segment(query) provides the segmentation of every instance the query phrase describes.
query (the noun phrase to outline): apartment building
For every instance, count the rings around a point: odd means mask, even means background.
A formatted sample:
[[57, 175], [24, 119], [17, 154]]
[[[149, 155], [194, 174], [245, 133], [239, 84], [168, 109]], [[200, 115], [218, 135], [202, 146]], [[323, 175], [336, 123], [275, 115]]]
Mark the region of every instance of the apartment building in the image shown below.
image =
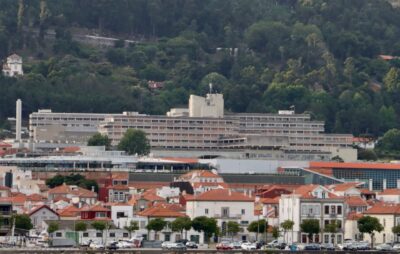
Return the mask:
[[[292, 194], [285, 194], [281, 196], [279, 203], [279, 225], [286, 220], [290, 220], [294, 222], [294, 226], [292, 231], [287, 233], [287, 241], [291, 243], [295, 242], [308, 243], [309, 241], [307, 233], [301, 231], [301, 223], [307, 219], [315, 219], [319, 221], [321, 230], [321, 233], [313, 235], [312, 242], [318, 242], [339, 244], [343, 242], [345, 219], [345, 204], [344, 199], [335, 195], [326, 188], [320, 185], [302, 185], [294, 190]], [[338, 227], [337, 233], [333, 234], [324, 232], [325, 226], [334, 222], [335, 222]]]

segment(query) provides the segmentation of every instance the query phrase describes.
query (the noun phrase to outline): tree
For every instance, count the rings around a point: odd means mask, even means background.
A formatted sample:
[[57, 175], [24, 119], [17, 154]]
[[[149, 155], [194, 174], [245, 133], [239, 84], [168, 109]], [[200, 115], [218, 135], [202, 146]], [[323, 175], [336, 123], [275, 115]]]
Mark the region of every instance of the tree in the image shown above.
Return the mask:
[[[334, 234], [337, 233], [338, 229], [338, 225], [336, 221], [330, 223], [326, 225], [325, 224], [324, 230], [325, 232], [333, 234], [332, 235], [332, 241], [335, 241], [333, 240], [334, 238]], [[335, 243], [333, 242], [332, 242], [333, 244]]]
[[301, 231], [308, 234], [309, 241], [312, 242], [312, 238], [314, 234], [318, 234], [320, 231], [320, 227], [319, 220], [315, 219], [305, 219], [307, 220], [303, 220], [303, 221], [300, 225], [300, 227]]
[[387, 91], [391, 93], [399, 93], [400, 85], [400, 69], [393, 67], [388, 71], [388, 72], [384, 78], [384, 84]]
[[278, 238], [280, 234], [279, 229], [279, 227], [273, 227], [272, 230], [272, 235], [274, 239], [277, 239]]
[[381, 225], [379, 221], [376, 217], [366, 216], [361, 217], [363, 218], [358, 219], [357, 223], [359, 231], [364, 234], [365, 233], [369, 234], [371, 239], [371, 249], [373, 248], [374, 238], [375, 233], [373, 232], [380, 232], [384, 229], [382, 225]]
[[47, 230], [48, 233], [51, 234], [52, 234], [59, 229], [59, 224], [55, 222], [51, 222], [48, 227]]
[[193, 219], [192, 224], [193, 229], [199, 232], [203, 231], [204, 233], [205, 241], [206, 239], [207, 243], [212, 235], [217, 233], [218, 231], [217, 221], [213, 218], [209, 218], [205, 216], [200, 216]]
[[18, 214], [14, 216], [15, 226], [16, 230], [20, 230], [23, 231], [24, 234], [28, 233], [26, 232], [33, 228], [33, 225], [29, 216], [30, 215], [24, 214]]
[[[85, 222], [79, 221], [81, 222], [77, 222], [75, 225], [75, 231], [79, 231], [78, 232], [82, 231], [82, 232], [87, 230], [87, 224]], [[81, 240], [82, 243], [82, 237], [80, 238]]]
[[141, 130], [133, 129], [128, 129], [125, 133], [120, 142], [118, 145], [118, 149], [124, 150], [125, 151], [129, 154], [147, 155], [150, 151], [150, 145], [145, 132]]
[[46, 185], [50, 187], [51, 188], [53, 188], [57, 186], [62, 185], [64, 182], [64, 176], [60, 175], [57, 175], [52, 178], [47, 179], [46, 181]]
[[268, 228], [268, 224], [266, 220], [265, 219], [261, 219], [261, 220], [254, 221], [249, 224], [248, 228], [247, 228], [249, 232], [253, 232], [256, 233], [256, 238], [258, 241], [258, 234], [261, 233], [266, 233]]
[[191, 229], [192, 225], [192, 222], [190, 218], [185, 216], [186, 217], [179, 217], [174, 220], [171, 225], [172, 231], [179, 232], [180, 232], [182, 236], [183, 232], [184, 229], [186, 232], [185, 240], [186, 238], [187, 240], [187, 231]]
[[390, 131], [389, 129], [379, 141], [378, 145], [379, 147], [380, 148], [387, 151], [400, 151], [400, 130], [398, 129], [391, 129]]
[[395, 241], [398, 241], [398, 237], [400, 233], [400, 225], [398, 225], [393, 227], [392, 226], [392, 231], [394, 235], [395, 235], [397, 240]]
[[139, 229], [138, 223], [135, 221], [133, 221], [131, 220], [129, 225], [124, 226], [124, 229], [128, 231], [130, 234], [130, 238], [132, 238], [132, 232], [133, 232]]
[[104, 230], [108, 227], [107, 226], [106, 222], [100, 221], [95, 221], [91, 223], [91, 225], [95, 230], [100, 231], [101, 231], [102, 235], [102, 241], [104, 241], [103, 236], [104, 238], [104, 232], [103, 234]]
[[[285, 221], [280, 224], [280, 225], [284, 231], [284, 236], [286, 239], [287, 235], [287, 232], [293, 230], [294, 222], [290, 220], [285, 220]], [[286, 241], [287, 243], [287, 238]]]
[[155, 236], [157, 235], [157, 231], [158, 232], [164, 229], [164, 228], [167, 224], [167, 222], [163, 219], [159, 218], [155, 218], [155, 219], [150, 220], [146, 226], [147, 230], [151, 231], [151, 230], [155, 231]]
[[105, 146], [106, 150], [109, 150], [111, 146], [111, 141], [108, 137], [107, 135], [101, 135], [100, 133], [96, 133], [89, 139], [87, 145], [90, 146]]
[[240, 227], [239, 223], [238, 223], [234, 221], [229, 221], [227, 224], [227, 232], [230, 236], [231, 234], [232, 240], [234, 236], [239, 232], [240, 232]]

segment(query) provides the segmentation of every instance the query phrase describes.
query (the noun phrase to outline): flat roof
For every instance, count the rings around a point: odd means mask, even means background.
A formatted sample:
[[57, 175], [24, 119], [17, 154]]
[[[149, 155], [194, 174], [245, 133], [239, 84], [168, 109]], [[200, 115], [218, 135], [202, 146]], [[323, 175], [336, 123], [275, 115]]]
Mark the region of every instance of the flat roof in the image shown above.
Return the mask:
[[309, 167], [312, 168], [325, 168], [346, 169], [383, 169], [396, 170], [400, 170], [400, 164], [388, 163], [377, 163], [359, 162], [355, 163], [345, 162], [310, 162]]

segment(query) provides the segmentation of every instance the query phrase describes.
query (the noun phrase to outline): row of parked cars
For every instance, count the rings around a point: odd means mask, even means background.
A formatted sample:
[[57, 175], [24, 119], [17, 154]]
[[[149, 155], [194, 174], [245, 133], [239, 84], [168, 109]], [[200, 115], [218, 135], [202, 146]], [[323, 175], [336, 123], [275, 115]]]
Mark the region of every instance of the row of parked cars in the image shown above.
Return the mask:
[[[342, 244], [338, 245], [338, 248], [342, 250], [351, 250], [356, 251], [367, 250], [371, 250], [371, 247], [369, 242], [363, 241], [357, 241], [347, 240]], [[400, 249], [400, 243], [382, 243], [384, 244], [379, 244], [373, 247], [375, 249], [379, 251], [394, 251], [392, 250], [399, 251]]]
[[161, 248], [164, 250], [180, 250], [193, 249], [197, 249], [198, 247], [198, 245], [194, 242], [183, 239], [176, 242], [167, 242], [169, 241], [164, 242], [161, 244]]

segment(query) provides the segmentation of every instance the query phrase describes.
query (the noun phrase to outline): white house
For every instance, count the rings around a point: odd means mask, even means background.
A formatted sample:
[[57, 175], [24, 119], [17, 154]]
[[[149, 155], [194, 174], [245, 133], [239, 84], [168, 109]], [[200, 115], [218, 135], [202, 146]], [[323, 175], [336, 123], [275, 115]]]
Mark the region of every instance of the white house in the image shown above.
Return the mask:
[[234, 221], [238, 223], [242, 226], [243, 231], [238, 234], [244, 240], [249, 239], [249, 234], [246, 227], [253, 221], [257, 220], [257, 216], [254, 215], [254, 197], [237, 192], [234, 192], [229, 189], [214, 189], [201, 194], [188, 197], [186, 201], [186, 214], [192, 219], [199, 216], [205, 216], [215, 218], [221, 230], [222, 235], [227, 235], [227, 223], [230, 221]]
[[8, 57], [6, 63], [3, 64], [3, 73], [5, 76], [12, 77], [19, 75], [23, 75], [22, 62], [22, 57], [16, 54], [13, 54]]
[[381, 201], [395, 203], [395, 204], [399, 204], [400, 202], [400, 189], [386, 189], [381, 192], [377, 193], [376, 194], [376, 199]]
[[[380, 232], [375, 232], [375, 239], [374, 243], [377, 244], [391, 242], [398, 242], [397, 236], [393, 234], [392, 229], [395, 226], [400, 225], [400, 205], [380, 203], [378, 203], [363, 213], [365, 215], [377, 218], [384, 229]], [[371, 240], [368, 234], [364, 234], [364, 239], [370, 242]]]
[[42, 229], [43, 223], [43, 221], [48, 220], [57, 220], [59, 219], [59, 215], [47, 205], [43, 205], [41, 206], [36, 208], [32, 210], [29, 214], [29, 216], [33, 225], [36, 230], [41, 231], [45, 229], [43, 227]]
[[365, 183], [361, 182], [346, 182], [348, 183], [336, 184], [327, 186], [328, 189], [333, 193], [338, 196], [360, 196], [361, 194], [361, 190], [357, 187]]
[[129, 218], [131, 218], [134, 216], [133, 211], [133, 205], [131, 205], [127, 203], [108, 203], [104, 205], [109, 207], [111, 210], [111, 218], [115, 226], [119, 228], [122, 228], [127, 225], [125, 221]]
[[290, 220], [294, 222], [293, 230], [285, 235], [285, 240], [289, 243], [297, 242], [308, 243], [309, 241], [307, 233], [301, 232], [300, 226], [304, 219], [315, 219], [319, 221], [321, 230], [323, 232], [325, 226], [335, 221], [338, 226], [338, 232], [332, 236], [332, 233], [320, 233], [314, 235], [312, 241], [317, 242], [332, 243], [339, 244], [343, 242], [343, 230], [345, 219], [345, 206], [344, 199], [335, 195], [326, 188], [319, 185], [302, 185], [294, 190], [292, 194], [285, 194], [281, 196], [279, 203], [279, 224], [287, 220]]

